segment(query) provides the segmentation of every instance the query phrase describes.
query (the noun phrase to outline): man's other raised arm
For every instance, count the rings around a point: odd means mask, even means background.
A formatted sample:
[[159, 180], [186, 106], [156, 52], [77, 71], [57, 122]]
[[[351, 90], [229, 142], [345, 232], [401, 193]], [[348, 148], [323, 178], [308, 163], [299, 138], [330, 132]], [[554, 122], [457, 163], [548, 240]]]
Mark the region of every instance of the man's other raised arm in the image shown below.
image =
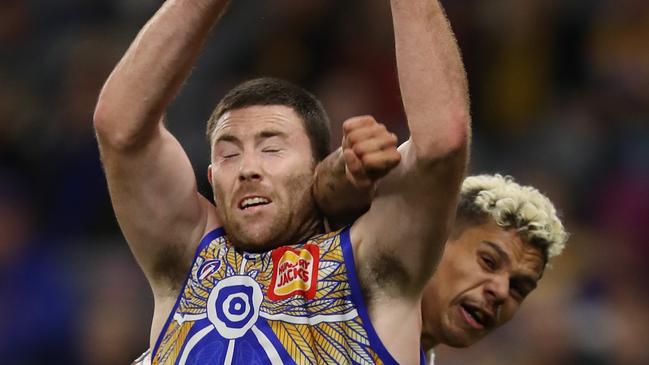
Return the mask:
[[453, 220], [461, 181], [465, 171], [470, 135], [470, 118], [467, 82], [458, 47], [439, 0], [392, 0], [391, 5], [395, 36], [398, 75], [404, 107], [411, 135], [410, 139], [400, 147], [401, 163], [379, 183], [376, 197], [369, 211], [356, 222], [351, 231], [357, 262], [366, 263], [360, 266], [369, 272], [359, 274], [377, 276], [381, 279], [367, 277], [378, 285], [377, 289], [394, 298], [405, 297], [416, 298], [432, 273], [436, 262], [441, 254]]
[[94, 124], [113, 206], [122, 231], [155, 291], [158, 283], [175, 285], [179, 273], [185, 271], [198, 241], [207, 229], [217, 224], [215, 214], [208, 201], [197, 192], [194, 172], [184, 150], [162, 123], [165, 109], [178, 92], [189, 73], [210, 30], [228, 2], [224, 0], [167, 0], [143, 28], [107, 80], [101, 92], [94, 114]]
[[[363, 118], [364, 123], [354, 123], [350, 126], [343, 128], [343, 138], [341, 147], [322, 160], [316, 168], [313, 190], [315, 202], [326, 217], [330, 227], [335, 229], [351, 224], [359, 217], [369, 209], [375, 190], [377, 181], [391, 171], [400, 162], [400, 155], [397, 149], [398, 140], [396, 135], [388, 131], [384, 125], [376, 122], [373, 118]], [[348, 133], [356, 136], [353, 144], [347, 137]]]

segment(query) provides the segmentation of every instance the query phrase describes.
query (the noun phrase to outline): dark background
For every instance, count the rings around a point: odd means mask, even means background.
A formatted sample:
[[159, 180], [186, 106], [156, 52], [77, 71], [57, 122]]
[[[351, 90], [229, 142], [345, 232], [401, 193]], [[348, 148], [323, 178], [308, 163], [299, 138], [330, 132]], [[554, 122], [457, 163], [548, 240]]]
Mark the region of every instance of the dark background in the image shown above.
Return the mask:
[[[546, 192], [562, 212], [571, 237], [564, 255], [556, 259], [515, 319], [470, 350], [438, 349], [437, 364], [524, 365], [612, 364], [629, 365], [649, 363], [649, 320], [647, 284], [649, 249], [645, 235], [649, 222], [649, 3], [645, 0], [451, 0], [444, 1], [463, 53], [471, 88], [474, 135], [471, 173], [507, 173]], [[151, 293], [116, 225], [108, 197], [92, 129], [92, 112], [101, 85], [136, 33], [160, 3], [152, 0], [1, 0], [0, 5], [0, 357], [2, 364], [126, 364], [147, 348], [152, 307]], [[323, 101], [335, 128], [334, 145], [340, 144], [340, 122], [354, 115], [371, 114], [404, 139], [407, 135], [397, 87], [388, 0], [236, 0], [215, 31], [192, 76], [168, 113], [169, 125], [190, 155], [203, 191], [208, 191], [205, 175], [209, 154], [202, 131], [212, 108], [225, 91], [242, 80], [263, 75], [281, 76], [308, 88]]]

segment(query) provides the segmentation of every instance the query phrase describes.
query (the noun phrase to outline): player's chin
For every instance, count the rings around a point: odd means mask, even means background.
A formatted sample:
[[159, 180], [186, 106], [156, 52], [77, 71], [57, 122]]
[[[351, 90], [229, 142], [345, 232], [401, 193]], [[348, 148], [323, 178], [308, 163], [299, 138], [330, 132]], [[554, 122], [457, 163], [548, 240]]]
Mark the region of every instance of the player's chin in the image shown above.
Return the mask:
[[253, 238], [245, 237], [247, 238], [240, 239], [235, 242], [236, 248], [243, 251], [251, 253], [257, 253], [266, 252], [271, 250], [277, 247], [278, 245], [271, 241], [266, 240], [257, 238], [257, 237]]
[[257, 222], [251, 225], [249, 224], [241, 226], [235, 236], [234, 241], [238, 249], [250, 252], [264, 252], [275, 248], [282, 243], [277, 238], [278, 232], [275, 232], [276, 228], [272, 223]]
[[484, 333], [477, 333], [473, 331], [466, 331], [468, 330], [458, 328], [453, 331], [449, 331], [452, 333], [447, 333], [446, 338], [445, 344], [452, 347], [457, 348], [464, 348], [469, 347], [481, 340], [485, 335]]

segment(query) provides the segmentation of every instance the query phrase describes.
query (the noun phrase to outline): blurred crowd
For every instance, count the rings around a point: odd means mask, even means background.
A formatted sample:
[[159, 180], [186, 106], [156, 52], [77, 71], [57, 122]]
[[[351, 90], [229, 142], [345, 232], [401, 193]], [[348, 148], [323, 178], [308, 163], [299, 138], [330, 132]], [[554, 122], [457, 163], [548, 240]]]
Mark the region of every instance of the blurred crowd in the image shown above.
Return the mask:
[[[649, 292], [645, 279], [649, 274], [649, 244], [643, 229], [649, 227], [649, 2], [645, 0], [451, 0], [443, 1], [461, 47], [470, 83], [474, 134], [470, 173], [503, 173], [544, 190], [561, 210], [571, 236], [565, 253], [554, 262], [514, 320], [474, 347], [466, 350], [438, 348], [438, 365], [582, 365], [637, 365], [649, 363]], [[0, 363], [7, 365], [54, 364], [127, 364], [147, 348], [153, 297], [118, 228], [112, 212], [92, 128], [92, 111], [101, 85], [138, 30], [162, 2], [149, 0], [3, 0], [0, 9]], [[321, 99], [332, 120], [335, 146], [340, 142], [340, 124], [348, 117], [370, 113], [405, 140], [407, 132], [397, 84], [388, 0], [236, 0], [216, 28], [192, 76], [168, 112], [167, 123], [192, 159], [202, 193], [209, 194], [206, 176], [209, 154], [204, 135], [205, 120], [223, 93], [242, 80], [263, 75], [283, 77], [309, 89]]]

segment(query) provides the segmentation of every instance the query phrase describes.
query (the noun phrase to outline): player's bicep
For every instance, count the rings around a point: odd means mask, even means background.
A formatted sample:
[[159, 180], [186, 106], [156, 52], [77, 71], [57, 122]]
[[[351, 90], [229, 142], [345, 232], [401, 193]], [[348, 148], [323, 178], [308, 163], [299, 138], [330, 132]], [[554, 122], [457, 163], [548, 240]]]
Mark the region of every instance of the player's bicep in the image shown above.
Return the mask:
[[[393, 272], [404, 274], [393, 278], [400, 281], [394, 288], [399, 292], [395, 295], [404, 295], [406, 291], [415, 294], [426, 283], [441, 255], [454, 218], [460, 184], [464, 171], [465, 150], [458, 151], [437, 161], [424, 163], [418, 160], [410, 142], [407, 142], [399, 148], [402, 155], [402, 163], [379, 183], [377, 194], [372, 203], [370, 210], [355, 223], [352, 229], [352, 237], [358, 262], [370, 263], [370, 265], [360, 265], [376, 273], [387, 269], [383, 276], [388, 282], [391, 278], [389, 268], [371, 266], [374, 262], [380, 266], [387, 261], [395, 265]], [[386, 282], [386, 288], [391, 284]]]
[[[126, 149], [120, 149], [102, 141], [100, 135], [98, 138], [112, 203], [121, 229], [137, 259], [150, 280], [169, 279], [159, 272], [161, 260], [166, 261], [166, 265], [184, 266], [207, 227], [208, 223], [215, 224], [215, 215], [209, 207], [210, 203], [197, 192], [195, 176], [189, 160], [178, 141], [161, 125], [158, 131], [145, 145]], [[175, 267], [168, 267], [170, 272]]]

